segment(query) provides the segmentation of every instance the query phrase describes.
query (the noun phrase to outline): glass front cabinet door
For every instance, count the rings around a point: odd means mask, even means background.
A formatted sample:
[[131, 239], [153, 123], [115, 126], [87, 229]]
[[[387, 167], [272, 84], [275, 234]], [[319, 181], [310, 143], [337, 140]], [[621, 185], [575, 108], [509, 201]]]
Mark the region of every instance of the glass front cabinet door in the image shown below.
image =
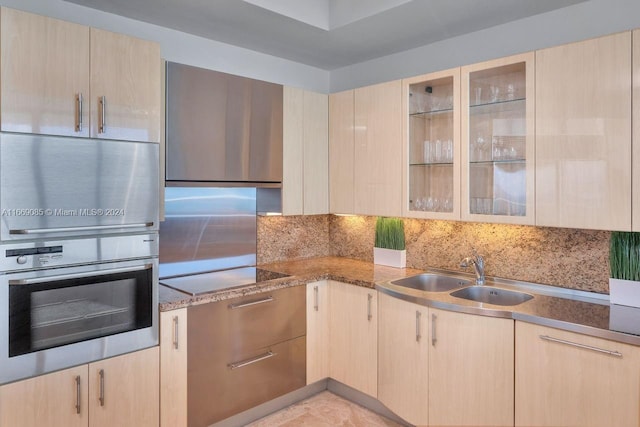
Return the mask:
[[403, 215], [409, 217], [440, 219], [460, 219], [460, 68], [403, 80], [403, 116], [407, 122], [403, 127], [404, 154], [403, 195]]
[[462, 186], [461, 204], [463, 220], [500, 223], [534, 224], [534, 160], [535, 156], [534, 135], [534, 53], [528, 53], [463, 67], [461, 71], [462, 147], [461, 153], [462, 173]]

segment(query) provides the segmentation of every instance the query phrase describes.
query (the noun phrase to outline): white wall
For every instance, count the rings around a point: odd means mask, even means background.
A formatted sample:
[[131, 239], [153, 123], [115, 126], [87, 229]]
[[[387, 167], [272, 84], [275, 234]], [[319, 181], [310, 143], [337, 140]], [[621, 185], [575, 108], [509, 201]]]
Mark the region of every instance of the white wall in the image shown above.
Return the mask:
[[640, 0], [591, 0], [586, 2], [538, 15], [402, 52], [331, 71], [330, 76], [330, 93], [339, 91], [455, 67], [538, 49], [586, 39], [640, 27]]
[[182, 32], [173, 30], [66, 2], [59, 0], [0, 0], [0, 5], [61, 19], [158, 42], [160, 43], [162, 57], [167, 60], [249, 77], [324, 93], [328, 93], [329, 73], [324, 70], [291, 61], [195, 36]]

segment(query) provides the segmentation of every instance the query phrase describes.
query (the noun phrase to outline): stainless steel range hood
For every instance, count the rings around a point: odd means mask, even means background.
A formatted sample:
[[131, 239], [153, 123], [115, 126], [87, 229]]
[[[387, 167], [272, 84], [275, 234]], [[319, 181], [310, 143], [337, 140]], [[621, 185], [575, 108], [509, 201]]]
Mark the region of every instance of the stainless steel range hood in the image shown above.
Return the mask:
[[283, 94], [283, 86], [185, 65], [167, 62], [166, 135], [166, 180], [170, 182], [196, 183], [213, 186], [280, 187], [282, 180]]

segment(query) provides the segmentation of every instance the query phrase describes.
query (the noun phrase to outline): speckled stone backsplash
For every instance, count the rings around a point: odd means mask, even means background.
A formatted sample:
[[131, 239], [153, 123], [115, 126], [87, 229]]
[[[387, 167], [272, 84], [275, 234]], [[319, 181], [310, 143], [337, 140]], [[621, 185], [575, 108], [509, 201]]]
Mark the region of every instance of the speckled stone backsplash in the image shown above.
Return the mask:
[[[430, 267], [452, 270], [462, 270], [458, 265], [463, 258], [472, 254], [472, 247], [485, 257], [487, 276], [518, 280], [602, 293], [608, 293], [609, 264], [608, 257], [610, 231], [600, 231], [522, 226], [411, 219], [404, 219], [407, 250], [407, 267], [423, 269]], [[345, 217], [329, 215], [330, 228], [331, 255], [371, 261], [376, 217]]]
[[[407, 245], [407, 267], [425, 269], [430, 267], [451, 270], [462, 270], [458, 265], [463, 258], [472, 254], [472, 246], [485, 257], [487, 276], [518, 280], [602, 293], [608, 293], [609, 264], [608, 255], [610, 231], [599, 231], [444, 221], [404, 219]], [[316, 215], [318, 216], [258, 217], [258, 263], [264, 263], [324, 256], [340, 256], [373, 262], [373, 246], [376, 217], [354, 216]]]
[[325, 256], [330, 256], [329, 231], [329, 221], [330, 215], [314, 215], [310, 216], [257, 216], [257, 264]]

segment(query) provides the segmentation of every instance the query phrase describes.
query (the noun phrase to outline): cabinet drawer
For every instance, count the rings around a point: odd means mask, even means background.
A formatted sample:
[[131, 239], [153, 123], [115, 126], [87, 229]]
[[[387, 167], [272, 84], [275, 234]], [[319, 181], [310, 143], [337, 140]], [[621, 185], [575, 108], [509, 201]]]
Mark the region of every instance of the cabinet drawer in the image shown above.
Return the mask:
[[202, 357], [197, 360], [193, 359], [189, 351], [188, 380], [188, 426], [201, 426], [208, 425], [305, 386], [306, 382], [306, 337], [302, 336], [297, 338], [262, 348], [244, 352], [238, 359], [226, 360], [217, 356], [212, 359]]
[[188, 331], [188, 354], [210, 353], [212, 350], [229, 363], [241, 359], [247, 354], [274, 344], [298, 337], [306, 334], [306, 286], [297, 286], [208, 304], [189, 307], [188, 316], [191, 326]]

